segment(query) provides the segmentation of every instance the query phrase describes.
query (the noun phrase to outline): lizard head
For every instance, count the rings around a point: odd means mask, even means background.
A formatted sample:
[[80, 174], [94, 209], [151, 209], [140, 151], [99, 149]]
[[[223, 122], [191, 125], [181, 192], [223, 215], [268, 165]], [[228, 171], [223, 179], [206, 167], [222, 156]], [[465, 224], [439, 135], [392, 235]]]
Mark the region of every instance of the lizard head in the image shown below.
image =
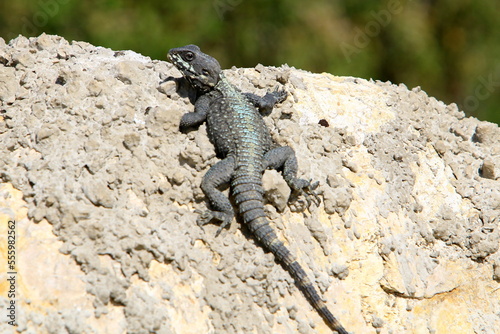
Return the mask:
[[202, 52], [198, 46], [194, 45], [186, 45], [188, 46], [170, 49], [167, 56], [169, 61], [177, 68], [190, 83], [193, 87], [202, 91], [208, 91], [214, 88], [220, 79], [221, 69], [219, 64], [216, 59]]

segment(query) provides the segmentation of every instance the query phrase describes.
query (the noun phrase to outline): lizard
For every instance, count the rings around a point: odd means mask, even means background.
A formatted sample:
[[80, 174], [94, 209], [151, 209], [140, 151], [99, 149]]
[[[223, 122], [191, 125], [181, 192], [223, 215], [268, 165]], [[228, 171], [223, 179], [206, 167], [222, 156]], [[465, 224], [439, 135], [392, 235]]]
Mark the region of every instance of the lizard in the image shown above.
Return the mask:
[[329, 327], [340, 334], [348, 333], [327, 307], [304, 270], [295, 257], [279, 239], [269, 223], [264, 210], [264, 191], [262, 185], [262, 175], [266, 169], [275, 169], [281, 172], [284, 179], [292, 191], [309, 196], [318, 196], [314, 191], [317, 186], [304, 179], [297, 178], [298, 165], [294, 150], [288, 146], [279, 146], [273, 140], [262, 116], [265, 111], [269, 112], [275, 105], [284, 101], [288, 94], [285, 90], [276, 89], [262, 97], [252, 93], [244, 93], [226, 79], [217, 60], [201, 51], [197, 45], [185, 45], [187, 46], [170, 49], [167, 55], [168, 60], [178, 69], [196, 92], [194, 111], [183, 114], [179, 125], [181, 132], [206, 122], [208, 135], [220, 160], [211, 167], [202, 179], [201, 188], [209, 203], [210, 209], [200, 214], [197, 223], [201, 226], [217, 220], [220, 224], [216, 236], [230, 224], [235, 215], [235, 211], [229, 199], [219, 189], [222, 185], [229, 184], [234, 201], [243, 222], [262, 245], [273, 253], [275, 257], [289, 272], [309, 302], [322, 317]]

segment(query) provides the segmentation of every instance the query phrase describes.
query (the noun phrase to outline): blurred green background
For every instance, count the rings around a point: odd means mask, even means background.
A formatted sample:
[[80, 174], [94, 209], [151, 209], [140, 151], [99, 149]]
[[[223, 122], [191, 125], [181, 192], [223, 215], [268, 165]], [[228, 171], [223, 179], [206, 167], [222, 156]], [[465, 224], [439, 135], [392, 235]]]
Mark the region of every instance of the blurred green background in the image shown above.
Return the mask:
[[37, 36], [43, 32], [60, 35], [69, 40], [80, 40], [117, 50], [130, 49], [156, 59], [164, 59], [169, 48], [192, 43], [198, 45], [206, 52], [217, 58], [223, 67], [252, 67], [259, 63], [276, 66], [285, 63], [304, 70], [375, 79], [406, 84], [409, 88], [420, 86], [429, 94], [447, 103], [456, 102], [467, 114], [500, 124], [500, 0], [388, 0], [384, 1], [366, 0], [320, 0], [314, 1], [292, 0], [219, 0], [199, 1], [147, 0], [143, 1], [123, 0], [1, 0], [0, 5], [0, 36], [7, 41], [20, 35]]

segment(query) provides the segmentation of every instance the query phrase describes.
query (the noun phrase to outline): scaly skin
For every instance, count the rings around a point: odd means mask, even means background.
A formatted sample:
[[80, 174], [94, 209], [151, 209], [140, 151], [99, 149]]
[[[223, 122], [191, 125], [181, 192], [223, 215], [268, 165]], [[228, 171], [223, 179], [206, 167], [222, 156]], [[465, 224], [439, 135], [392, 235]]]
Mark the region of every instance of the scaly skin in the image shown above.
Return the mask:
[[292, 190], [310, 196], [316, 196], [310, 182], [296, 177], [297, 169], [297, 162], [294, 151], [289, 147], [280, 147], [273, 143], [269, 131], [257, 109], [268, 112], [275, 104], [286, 99], [287, 94], [283, 91], [268, 93], [263, 97], [252, 94], [244, 94], [226, 80], [216, 59], [201, 52], [197, 46], [190, 45], [169, 50], [168, 58], [183, 74], [198, 94], [194, 112], [183, 115], [180, 125], [181, 130], [206, 122], [208, 134], [221, 160], [212, 167], [203, 178], [201, 187], [212, 208], [199, 216], [198, 224], [203, 225], [215, 220], [220, 221], [221, 225], [216, 235], [225, 227], [229, 225], [234, 216], [233, 208], [228, 198], [218, 189], [221, 185], [230, 183], [236, 205], [244, 223], [264, 247], [270, 250], [291, 274], [308, 300], [331, 328], [341, 334], [347, 334], [347, 332], [324, 304], [309, 278], [297, 260], [278, 238], [270, 226], [265, 213], [262, 183], [262, 175], [265, 169], [271, 168], [281, 170], [285, 180]]

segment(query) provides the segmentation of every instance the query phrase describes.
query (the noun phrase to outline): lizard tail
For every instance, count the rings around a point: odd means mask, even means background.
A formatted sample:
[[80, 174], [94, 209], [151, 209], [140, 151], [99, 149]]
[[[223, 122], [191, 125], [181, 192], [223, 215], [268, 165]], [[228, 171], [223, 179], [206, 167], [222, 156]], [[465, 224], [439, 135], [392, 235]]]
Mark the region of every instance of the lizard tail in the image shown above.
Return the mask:
[[295, 257], [278, 238], [268, 222], [263, 206], [263, 192], [259, 179], [256, 185], [243, 182], [238, 185], [233, 183], [234, 187], [233, 190], [235, 201], [239, 208], [239, 212], [242, 216], [244, 222], [260, 243], [274, 254], [278, 261], [282, 263], [292, 276], [310, 303], [324, 319], [331, 329], [336, 331], [340, 334], [348, 334], [348, 333], [327, 307], [319, 295], [311, 281], [302, 267], [297, 261]]

